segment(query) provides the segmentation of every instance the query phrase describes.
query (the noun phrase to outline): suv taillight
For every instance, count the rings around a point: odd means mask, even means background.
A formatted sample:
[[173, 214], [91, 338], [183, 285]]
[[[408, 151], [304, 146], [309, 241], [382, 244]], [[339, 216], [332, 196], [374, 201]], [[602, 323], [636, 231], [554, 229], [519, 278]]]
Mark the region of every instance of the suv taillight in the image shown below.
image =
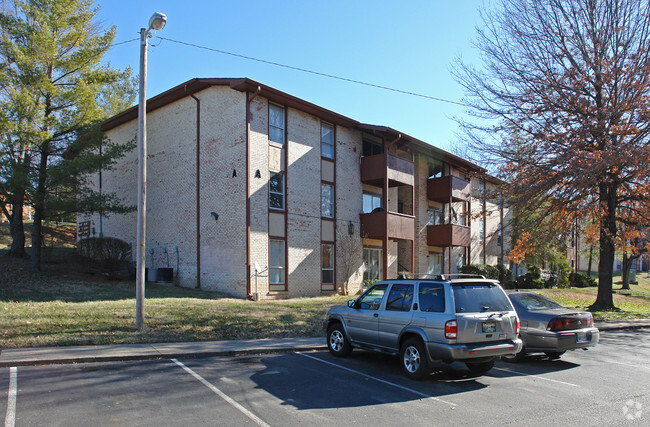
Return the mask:
[[448, 339], [456, 339], [457, 337], [457, 321], [455, 320], [450, 320], [445, 323], [445, 337]]
[[517, 315], [516, 317], [516, 334], [519, 334], [520, 332], [520, 326], [521, 326], [519, 317]]

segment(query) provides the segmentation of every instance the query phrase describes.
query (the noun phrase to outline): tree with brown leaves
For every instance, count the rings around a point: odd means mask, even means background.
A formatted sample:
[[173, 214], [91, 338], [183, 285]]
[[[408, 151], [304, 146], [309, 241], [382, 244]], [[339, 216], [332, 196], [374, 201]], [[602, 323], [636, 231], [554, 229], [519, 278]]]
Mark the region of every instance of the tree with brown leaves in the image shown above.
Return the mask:
[[613, 309], [612, 280], [619, 207], [633, 203], [647, 204], [650, 185], [648, 170], [650, 158], [650, 5], [647, 0], [496, 0], [495, 9], [482, 11], [483, 26], [479, 28], [476, 46], [482, 55], [484, 66], [478, 69], [459, 61], [456, 76], [465, 89], [474, 119], [461, 122], [474, 152], [506, 182], [510, 202], [520, 211], [545, 203], [546, 214], [557, 221], [559, 227], [595, 208], [599, 226], [599, 286], [597, 299], [592, 308]]

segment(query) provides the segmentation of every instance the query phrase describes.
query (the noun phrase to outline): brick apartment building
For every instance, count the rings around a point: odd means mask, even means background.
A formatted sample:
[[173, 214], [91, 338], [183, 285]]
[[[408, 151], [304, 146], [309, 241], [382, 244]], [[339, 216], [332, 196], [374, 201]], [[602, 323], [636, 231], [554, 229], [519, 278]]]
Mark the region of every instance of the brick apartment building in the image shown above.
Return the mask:
[[[359, 290], [365, 280], [395, 277], [401, 271], [425, 273], [456, 272], [459, 266], [468, 262], [497, 264], [508, 247], [502, 236], [505, 212], [501, 205], [484, 199], [484, 188], [498, 184], [480, 166], [388, 127], [364, 124], [249, 79], [193, 79], [147, 101], [147, 214], [146, 251], [148, 268], [173, 267], [179, 285], [221, 291], [240, 297], [276, 298], [320, 295], [343, 290], [346, 283], [351, 294]], [[103, 191], [118, 193], [127, 204], [137, 205], [137, 150], [133, 150], [111, 170], [103, 171]], [[133, 139], [137, 133], [137, 106], [107, 120], [102, 126], [108, 138], [118, 143]], [[135, 243], [136, 214], [103, 217], [103, 234]], [[79, 222], [99, 223], [99, 216], [78, 217]]]

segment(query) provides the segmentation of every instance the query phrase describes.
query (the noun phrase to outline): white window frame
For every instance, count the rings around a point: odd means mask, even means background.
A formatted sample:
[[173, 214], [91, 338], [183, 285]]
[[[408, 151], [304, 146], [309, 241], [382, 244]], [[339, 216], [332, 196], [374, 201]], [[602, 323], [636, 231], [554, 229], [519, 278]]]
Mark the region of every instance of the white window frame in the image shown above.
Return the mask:
[[[382, 207], [382, 197], [379, 195], [374, 193], [364, 192], [362, 197], [363, 197], [362, 207], [363, 211], [363, 213], [371, 213], [373, 209]], [[370, 198], [371, 204], [370, 210], [366, 210], [366, 204], [365, 202], [367, 198]], [[378, 201], [378, 206], [375, 206], [375, 201]]]

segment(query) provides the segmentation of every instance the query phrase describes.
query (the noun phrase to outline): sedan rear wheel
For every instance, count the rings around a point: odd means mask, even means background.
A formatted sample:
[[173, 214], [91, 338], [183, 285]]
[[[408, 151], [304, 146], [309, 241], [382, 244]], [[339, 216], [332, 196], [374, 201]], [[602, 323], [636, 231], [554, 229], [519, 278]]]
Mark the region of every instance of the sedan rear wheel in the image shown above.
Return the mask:
[[345, 333], [342, 326], [338, 323], [331, 325], [328, 329], [327, 336], [327, 340], [328, 348], [331, 354], [338, 357], [345, 357], [351, 353], [352, 348], [349, 342], [346, 337]]
[[525, 347], [522, 346], [522, 350], [514, 355], [507, 355], [501, 356], [501, 359], [506, 362], [513, 363], [517, 363], [522, 361], [526, 358]]
[[566, 351], [561, 351], [555, 352], [549, 351], [544, 353], [550, 359], [559, 359], [565, 352]]
[[428, 361], [424, 346], [421, 340], [416, 338], [408, 338], [402, 345], [400, 351], [401, 366], [404, 373], [408, 378], [415, 380], [419, 380], [429, 373]]

